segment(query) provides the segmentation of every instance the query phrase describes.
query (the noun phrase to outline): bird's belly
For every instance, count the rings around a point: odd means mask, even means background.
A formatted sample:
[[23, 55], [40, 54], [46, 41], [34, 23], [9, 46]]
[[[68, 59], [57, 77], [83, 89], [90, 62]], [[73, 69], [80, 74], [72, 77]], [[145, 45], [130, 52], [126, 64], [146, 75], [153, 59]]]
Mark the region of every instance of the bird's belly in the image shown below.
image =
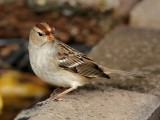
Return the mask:
[[76, 87], [81, 86], [85, 84], [85, 80], [86, 78], [74, 73], [72, 73], [68, 71], [59, 69], [55, 69], [55, 68], [53, 69], [46, 66], [45, 67], [41, 67], [34, 65], [36, 64], [32, 65], [31, 63], [32, 68], [34, 72], [38, 77], [46, 82], [51, 84], [54, 85], [64, 87]]
[[81, 76], [77, 74], [71, 73], [67, 71], [63, 70], [60, 70], [52, 72], [47, 72], [43, 71], [43, 73], [39, 71], [35, 71], [35, 72], [40, 78], [48, 83], [52, 84], [53, 85], [64, 87], [73, 87], [84, 86], [82, 85], [86, 84], [86, 80], [85, 79], [87, 78], [84, 78]]

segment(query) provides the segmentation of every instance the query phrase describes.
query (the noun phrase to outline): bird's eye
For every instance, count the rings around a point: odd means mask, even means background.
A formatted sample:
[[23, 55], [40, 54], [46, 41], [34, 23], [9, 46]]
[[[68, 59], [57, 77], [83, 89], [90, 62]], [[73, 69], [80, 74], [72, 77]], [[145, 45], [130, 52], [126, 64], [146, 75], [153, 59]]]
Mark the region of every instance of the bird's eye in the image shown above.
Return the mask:
[[40, 32], [38, 32], [39, 37], [40, 36], [42, 36], [44, 35]]

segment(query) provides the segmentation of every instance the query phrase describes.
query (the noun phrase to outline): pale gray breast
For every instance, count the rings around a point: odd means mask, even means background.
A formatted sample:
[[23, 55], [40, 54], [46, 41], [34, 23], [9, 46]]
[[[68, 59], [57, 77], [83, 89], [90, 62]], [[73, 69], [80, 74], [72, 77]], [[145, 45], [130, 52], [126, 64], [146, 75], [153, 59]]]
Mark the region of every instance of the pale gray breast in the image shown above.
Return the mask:
[[42, 79], [44, 79], [44, 75], [45, 76], [53, 72], [57, 71], [58, 68], [55, 60], [54, 57], [56, 53], [57, 52], [53, 49], [55, 48], [45, 47], [45, 46], [43, 47], [34, 49], [30, 49], [29, 51], [30, 63], [32, 68], [36, 75], [40, 77]]

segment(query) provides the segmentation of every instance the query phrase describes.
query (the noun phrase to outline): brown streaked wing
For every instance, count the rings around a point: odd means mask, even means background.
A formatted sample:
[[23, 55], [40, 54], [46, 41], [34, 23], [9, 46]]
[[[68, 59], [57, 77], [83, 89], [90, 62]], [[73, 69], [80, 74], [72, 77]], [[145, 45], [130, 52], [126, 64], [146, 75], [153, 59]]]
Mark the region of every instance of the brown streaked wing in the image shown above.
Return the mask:
[[84, 54], [72, 48], [64, 43], [63, 43], [59, 41], [58, 42], [58, 52], [56, 57], [57, 57], [59, 67], [75, 73], [77, 73], [83, 76], [88, 77], [104, 77], [109, 78], [109, 76], [105, 74], [101, 68], [89, 58]]

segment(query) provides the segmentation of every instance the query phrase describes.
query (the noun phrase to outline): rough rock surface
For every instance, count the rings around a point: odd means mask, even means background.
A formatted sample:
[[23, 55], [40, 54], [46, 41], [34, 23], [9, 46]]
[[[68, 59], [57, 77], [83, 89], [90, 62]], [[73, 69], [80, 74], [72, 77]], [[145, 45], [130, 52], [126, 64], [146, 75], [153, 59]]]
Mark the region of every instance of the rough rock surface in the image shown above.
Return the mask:
[[132, 10], [130, 17], [132, 18], [130, 18], [130, 22], [131, 26], [145, 28], [160, 29], [160, 13], [159, 15], [160, 7], [160, 0], [143, 0], [140, 4], [136, 4], [138, 5]]
[[[23, 111], [15, 120], [27, 119], [32, 120], [53, 120], [51, 119], [58, 120], [98, 120], [96, 119], [103, 120], [147, 120], [152, 114], [160, 105], [160, 98], [153, 95], [144, 94], [140, 93], [125, 91], [124, 90], [110, 89], [109, 88], [104, 90], [96, 88], [97, 89], [83, 90], [79, 91], [81, 92], [77, 92], [74, 94], [65, 96], [65, 101], [61, 101], [57, 102], [50, 100], [46, 102], [43, 106], [39, 107], [38, 106], [28, 110]], [[25, 119], [23, 115], [23, 114], [25, 114]]]
[[[91, 57], [100, 64], [109, 68], [116, 69], [118, 69], [135, 72], [143, 74], [147, 77], [144, 79], [140, 79], [128, 77], [123, 77], [115, 75], [111, 76], [111, 80], [107, 80], [107, 83], [115, 87], [116, 87], [129, 90], [133, 90], [141, 92], [146, 92], [155, 94], [160, 95], [160, 63], [159, 65], [160, 57], [160, 31], [152, 30], [139, 29], [128, 27], [122, 27], [120, 28], [115, 30], [108, 35], [94, 48], [93, 49], [89, 55]], [[99, 56], [102, 55], [101, 57]]]

